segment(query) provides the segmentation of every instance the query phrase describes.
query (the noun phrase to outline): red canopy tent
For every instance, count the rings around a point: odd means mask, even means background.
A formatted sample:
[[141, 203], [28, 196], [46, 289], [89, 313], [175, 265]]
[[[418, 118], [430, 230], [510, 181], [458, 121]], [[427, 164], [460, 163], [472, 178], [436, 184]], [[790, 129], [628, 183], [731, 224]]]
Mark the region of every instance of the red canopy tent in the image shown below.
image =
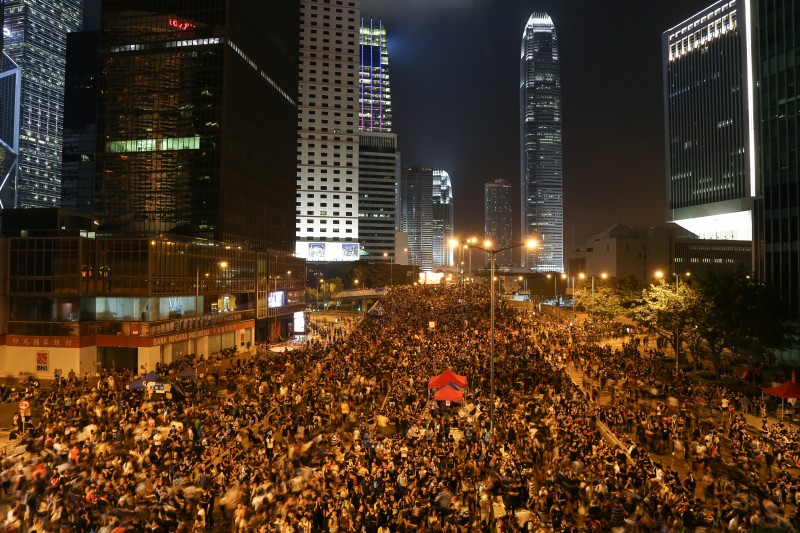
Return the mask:
[[783, 407], [784, 399], [791, 398], [800, 398], [800, 388], [793, 380], [789, 380], [781, 385], [769, 388], [762, 388], [763, 393], [764, 392], [781, 398], [781, 417], [782, 419], [784, 410]]
[[445, 387], [448, 383], [453, 383], [463, 388], [467, 386], [467, 378], [464, 376], [458, 375], [454, 373], [449, 369], [445, 369], [442, 373], [437, 376], [432, 377], [429, 381], [428, 388], [440, 388]]
[[800, 398], [800, 387], [793, 381], [789, 380], [781, 385], [770, 388], [762, 388], [763, 392], [779, 397], [783, 399], [790, 398]]
[[449, 386], [445, 386], [439, 390], [434, 394], [434, 400], [440, 401], [444, 401], [463, 402], [463, 391], [457, 389], [450, 383]]

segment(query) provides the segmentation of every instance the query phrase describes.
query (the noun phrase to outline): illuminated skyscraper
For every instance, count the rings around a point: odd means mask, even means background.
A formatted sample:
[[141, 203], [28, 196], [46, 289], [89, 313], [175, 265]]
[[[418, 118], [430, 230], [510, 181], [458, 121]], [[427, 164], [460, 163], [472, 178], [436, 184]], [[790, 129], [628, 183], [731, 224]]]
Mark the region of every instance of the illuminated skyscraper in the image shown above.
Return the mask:
[[717, 239], [753, 240], [753, 199], [758, 194], [757, 169], [754, 69], [749, 18], [749, 1], [720, 0], [665, 32], [662, 37], [664, 99], [667, 206], [666, 221], [676, 223], [702, 238]]
[[377, 24], [371, 19], [366, 23], [362, 16], [360, 34], [360, 110], [359, 115], [360, 119], [359, 128], [363, 131], [388, 133], [392, 131], [392, 108], [389, 78], [389, 60], [386, 30], [379, 18]]
[[388, 64], [388, 47], [385, 28], [380, 20], [376, 24], [371, 18], [367, 23], [362, 16], [360, 32], [359, 128], [358, 233], [361, 250], [371, 262], [394, 262], [396, 253], [395, 234], [397, 227], [397, 194], [400, 154], [397, 148], [397, 136], [392, 132], [392, 113]]
[[449, 174], [443, 170], [433, 170], [432, 222], [432, 257], [434, 267], [443, 266], [453, 266], [453, 249], [449, 242], [453, 239], [454, 227], [454, 211], [452, 185]]
[[13, 208], [16, 203], [16, 187], [18, 159], [21, 88], [21, 69], [4, 51], [0, 60], [0, 209]]
[[15, 207], [56, 207], [60, 203], [63, 107], [67, 33], [81, 30], [83, 0], [6, 0], [4, 4], [4, 51], [21, 68], [21, 115], [19, 135], [19, 159], [15, 203]]
[[[492, 182], [485, 183], [485, 211], [484, 215], [485, 223], [485, 235], [497, 249], [513, 245], [512, 187], [506, 180], [498, 179]], [[497, 254], [496, 261], [497, 266], [512, 266], [512, 249]]]
[[526, 25], [522, 36], [520, 67], [521, 210], [521, 237], [526, 238], [536, 238], [539, 244], [535, 250], [523, 254], [523, 266], [538, 272], [561, 272], [563, 268], [563, 200], [560, 66], [556, 32], [551, 18], [546, 13], [532, 13]]

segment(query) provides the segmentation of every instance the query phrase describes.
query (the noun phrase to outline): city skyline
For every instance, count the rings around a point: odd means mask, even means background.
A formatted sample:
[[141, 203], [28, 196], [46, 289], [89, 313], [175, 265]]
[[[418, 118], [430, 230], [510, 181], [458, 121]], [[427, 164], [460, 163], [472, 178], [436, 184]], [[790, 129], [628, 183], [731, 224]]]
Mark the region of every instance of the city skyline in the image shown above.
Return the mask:
[[[428, 161], [458, 177], [453, 183], [454, 195], [460, 199], [455, 211], [455, 232], [479, 234], [483, 228], [470, 214], [483, 209], [482, 188], [487, 176], [500, 176], [515, 182], [519, 172], [518, 82], [520, 29], [533, 11], [547, 11], [558, 24], [563, 87], [562, 104], [564, 127], [564, 232], [565, 250], [616, 222], [637, 225], [663, 224], [666, 201], [664, 177], [661, 33], [704, 9], [711, 2], [700, 0], [678, 0], [668, 3], [646, 3], [624, 0], [608, 4], [579, 0], [566, 5], [556, 0], [544, 0], [534, 5], [524, 0], [414, 3], [411, 7], [388, 0], [361, 0], [361, 13], [381, 20], [387, 28], [392, 60], [393, 132], [398, 133], [398, 147], [406, 161]], [[86, 0], [86, 29], [97, 28], [100, 0]], [[519, 229], [519, 189], [514, 186], [515, 238]], [[430, 79], [449, 79], [447, 91]], [[624, 26], [625, 32], [607, 29]], [[610, 77], [607, 83], [593, 83]]]
[[[418, 2], [411, 13], [386, 0], [361, 0], [362, 12], [381, 18], [388, 30], [392, 61], [393, 126], [405, 161], [429, 161], [436, 167], [447, 168], [454, 177], [455, 225], [457, 234], [479, 234], [484, 230], [471, 214], [483, 208], [481, 192], [487, 176], [503, 176], [514, 184], [514, 236], [520, 240], [519, 144], [519, 42], [523, 26], [533, 11], [549, 13], [558, 28], [562, 80], [564, 212], [564, 250], [616, 222], [643, 225], [663, 224], [666, 201], [664, 177], [661, 33], [705, 8], [710, 2], [695, 0], [681, 0], [667, 4], [652, 4], [625, 0], [610, 5], [580, 0], [567, 6], [557, 1], [528, 2], [487, 0], [460, 4], [433, 1], [423, 10]], [[448, 79], [445, 90], [438, 84], [426, 83], [425, 79]], [[623, 26], [625, 31], [608, 29]]]

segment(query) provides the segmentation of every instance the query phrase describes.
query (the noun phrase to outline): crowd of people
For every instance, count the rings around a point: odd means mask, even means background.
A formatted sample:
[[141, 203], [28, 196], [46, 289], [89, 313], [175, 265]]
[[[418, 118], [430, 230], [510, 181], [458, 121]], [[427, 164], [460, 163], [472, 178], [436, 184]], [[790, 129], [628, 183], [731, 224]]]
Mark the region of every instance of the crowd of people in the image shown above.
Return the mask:
[[[382, 297], [381, 312], [367, 315], [360, 322], [314, 325], [318, 334], [291, 351], [263, 351], [248, 357], [212, 357], [194, 379], [181, 386], [186, 398], [175, 402], [125, 388], [125, 377], [108, 375], [95, 384], [72, 380], [43, 394], [44, 413], [33, 425], [24, 444], [0, 462], [0, 486], [10, 503], [4, 526], [9, 531], [68, 531], [118, 533], [125, 531], [348, 532], [448, 531], [745, 531], [760, 525], [797, 526], [796, 500], [800, 493], [786, 450], [797, 436], [787, 426], [768, 426], [755, 438], [735, 415], [728, 419], [733, 462], [742, 454], [758, 478], [736, 479], [711, 467], [724, 453], [709, 451], [693, 462], [685, 476], [651, 458], [643, 441], [648, 431], [691, 446], [704, 442], [707, 428], [687, 414], [673, 413], [661, 401], [639, 402], [639, 387], [620, 387], [638, 380], [682, 400], [702, 396], [712, 403], [720, 391], [700, 390], [662, 370], [633, 344], [617, 353], [588, 340], [588, 334], [568, 321], [515, 312], [498, 299], [496, 316], [494, 405], [490, 407], [489, 290], [478, 285], [395, 287]], [[468, 378], [464, 403], [433, 402], [427, 381], [447, 367]], [[782, 442], [782, 458], [768, 462], [753, 443]], [[601, 407], [591, 396], [613, 381], [619, 394]], [[569, 374], [578, 367], [588, 380], [577, 384]], [[174, 364], [162, 370], [169, 376], [185, 365]]]

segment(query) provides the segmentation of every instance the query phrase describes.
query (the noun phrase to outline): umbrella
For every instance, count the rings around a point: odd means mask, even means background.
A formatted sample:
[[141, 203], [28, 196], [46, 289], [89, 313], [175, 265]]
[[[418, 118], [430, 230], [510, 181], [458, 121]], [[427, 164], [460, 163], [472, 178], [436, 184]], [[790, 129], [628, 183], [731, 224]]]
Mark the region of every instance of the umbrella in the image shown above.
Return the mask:
[[197, 373], [197, 369], [195, 368], [188, 368], [178, 373], [177, 376], [182, 379], [190, 379], [194, 377]]

